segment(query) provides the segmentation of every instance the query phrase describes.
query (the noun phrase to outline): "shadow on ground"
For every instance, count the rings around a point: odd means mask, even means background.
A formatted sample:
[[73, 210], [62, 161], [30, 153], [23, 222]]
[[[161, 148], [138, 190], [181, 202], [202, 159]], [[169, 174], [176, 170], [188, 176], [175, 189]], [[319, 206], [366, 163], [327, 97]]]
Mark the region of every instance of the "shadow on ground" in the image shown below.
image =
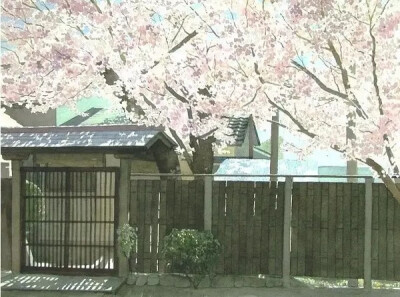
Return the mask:
[[374, 290], [367, 292], [362, 289], [328, 289], [292, 288], [290, 289], [276, 288], [206, 288], [197, 290], [186, 288], [179, 288], [155, 286], [154, 287], [148, 286], [140, 287], [124, 285], [115, 295], [104, 293], [72, 292], [60, 292], [18, 291], [8, 291], [2, 292], [1, 296], [8, 297], [48, 297], [52, 296], [57, 297], [76, 297], [80, 296], [91, 297], [110, 297], [114, 296], [121, 297], [265, 297], [332, 297], [336, 296], [345, 297], [357, 296], [376, 297], [400, 297], [400, 290]]

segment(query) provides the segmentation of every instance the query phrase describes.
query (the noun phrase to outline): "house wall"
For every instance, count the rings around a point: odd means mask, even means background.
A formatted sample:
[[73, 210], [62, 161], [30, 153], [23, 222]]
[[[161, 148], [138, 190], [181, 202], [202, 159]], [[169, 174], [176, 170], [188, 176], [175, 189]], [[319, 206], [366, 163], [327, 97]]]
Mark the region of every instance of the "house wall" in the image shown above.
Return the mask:
[[246, 135], [244, 141], [241, 146], [236, 146], [235, 149], [235, 157], [239, 157], [248, 158], [249, 156], [249, 129], [247, 129]]
[[40, 164], [41, 166], [58, 167], [101, 167], [105, 166], [105, 159], [104, 154], [86, 154], [88, 153], [80, 154], [70, 153], [66, 154], [66, 153], [62, 154], [56, 153], [58, 154], [49, 154], [36, 154], [34, 162], [36, 164]]
[[23, 126], [56, 126], [56, 110], [54, 109], [49, 110], [45, 113], [32, 113], [29, 109], [20, 107], [7, 107], [5, 113], [9, 115], [13, 119]]

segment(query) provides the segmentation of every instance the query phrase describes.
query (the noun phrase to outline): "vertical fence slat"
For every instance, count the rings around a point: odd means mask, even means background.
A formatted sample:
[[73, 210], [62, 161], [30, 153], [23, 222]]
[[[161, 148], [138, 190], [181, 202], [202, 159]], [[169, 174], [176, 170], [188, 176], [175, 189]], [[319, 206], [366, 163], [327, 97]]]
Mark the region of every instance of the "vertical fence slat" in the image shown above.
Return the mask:
[[305, 275], [312, 275], [313, 267], [313, 218], [314, 202], [313, 183], [307, 183], [307, 200], [303, 202], [306, 204], [306, 215], [305, 219], [306, 219], [305, 225], [306, 229], [306, 240], [305, 261]]
[[276, 214], [277, 212], [276, 221], [277, 226], [276, 231], [277, 231], [276, 236], [276, 256], [275, 271], [276, 275], [282, 275], [283, 271], [283, 244], [284, 238], [283, 240], [284, 226], [284, 218], [285, 196], [285, 183], [279, 181], [277, 192], [277, 205]]
[[[218, 226], [223, 223], [222, 222], [219, 217], [219, 213], [218, 209], [219, 205], [219, 182], [215, 181], [214, 181], [212, 187], [212, 232], [215, 237], [219, 236], [218, 235]], [[223, 245], [222, 248], [223, 250]]]
[[291, 237], [291, 274], [294, 275], [298, 275], [298, 264], [297, 266], [298, 258], [298, 237], [299, 221], [298, 223], [299, 217], [299, 212], [298, 214], [300, 199], [300, 185], [299, 183], [295, 183], [293, 184], [292, 195], [292, 209], [291, 230], [292, 228]]
[[336, 255], [335, 260], [336, 268], [335, 273], [335, 277], [340, 278], [344, 278], [343, 271], [343, 267], [345, 264], [343, 261], [343, 183], [336, 183], [336, 196], [337, 194], [336, 201], [336, 236], [335, 253]]
[[238, 271], [239, 274], [246, 274], [246, 228], [247, 198], [247, 186], [246, 182], [240, 182], [239, 185], [239, 219], [238, 230], [239, 234], [238, 241], [239, 256]]
[[188, 207], [189, 209], [188, 214], [189, 218], [188, 223], [189, 228], [192, 229], [196, 229], [196, 223], [195, 225], [196, 215], [196, 210], [197, 212], [196, 205], [197, 194], [196, 191], [196, 181], [194, 180], [195, 181], [190, 181], [188, 184], [188, 200], [189, 198]]
[[181, 228], [189, 228], [189, 203], [188, 198], [189, 200], [188, 191], [188, 181], [184, 180], [182, 180], [181, 183], [181, 217], [180, 215], [181, 221]]
[[166, 237], [167, 221], [167, 200], [166, 202], [167, 197], [166, 193], [167, 189], [167, 182], [164, 180], [161, 181], [160, 192], [160, 204], [159, 235], [159, 252], [158, 256], [159, 264], [159, 271], [164, 273], [165, 269], [165, 260], [161, 257], [161, 253], [160, 252], [163, 248], [163, 242], [165, 235]]
[[261, 260], [261, 221], [262, 201], [263, 197], [262, 196], [262, 183], [256, 181], [255, 186], [255, 204], [254, 219], [253, 244], [253, 269], [252, 273], [255, 274], [261, 273], [261, 268], [260, 264]]
[[292, 201], [291, 203], [292, 197], [292, 189], [293, 181], [292, 177], [286, 177], [285, 181], [284, 190], [283, 195], [284, 193], [284, 219], [283, 242], [283, 258], [282, 265], [283, 287], [290, 287], [290, 275], [291, 265], [290, 260], [291, 262], [290, 247], [290, 233], [291, 215]]
[[240, 232], [239, 228], [240, 208], [240, 183], [227, 183], [233, 186], [233, 192], [232, 215], [232, 246], [231, 244], [232, 250], [232, 274], [238, 274], [239, 270], [239, 236]]
[[344, 216], [343, 217], [343, 260], [346, 264], [343, 268], [343, 277], [350, 278], [350, 273], [351, 251], [351, 184], [344, 184], [343, 203]]
[[358, 185], [354, 183], [351, 183], [351, 240], [351, 255], [350, 270], [351, 278], [356, 278], [358, 274], [358, 261], [359, 257], [358, 254], [359, 253], [358, 246], [358, 221], [359, 219], [358, 214], [359, 210], [358, 191]]
[[144, 248], [143, 246], [144, 252], [144, 272], [148, 273], [149, 271], [150, 273], [150, 257], [151, 259], [150, 251], [151, 247], [150, 243], [151, 237], [151, 215], [152, 209], [151, 211], [152, 189], [152, 181], [150, 180], [145, 180], [144, 214]]
[[171, 179], [167, 179], [166, 182], [166, 217], [167, 215], [166, 222], [166, 235], [167, 235], [171, 232], [174, 227], [174, 213], [175, 207], [174, 209], [175, 201], [175, 181]]
[[335, 278], [336, 259], [335, 250], [336, 233], [335, 235], [336, 227], [336, 183], [330, 183], [328, 187], [329, 187], [328, 192], [328, 274], [327, 272], [328, 277]]
[[321, 214], [322, 192], [321, 183], [313, 183], [314, 204], [313, 227], [313, 265], [313, 275], [320, 275], [321, 271]]
[[299, 207], [298, 228], [298, 236], [297, 240], [298, 244], [298, 258], [297, 260], [298, 266], [297, 268], [299, 275], [305, 275], [305, 268], [306, 264], [305, 259], [305, 254], [307, 244], [306, 229], [306, 216], [307, 198], [308, 200], [307, 193], [307, 183], [303, 182], [300, 185], [300, 193], [299, 191], [300, 197]]
[[[215, 217], [218, 222], [212, 222], [215, 227], [215, 233], [222, 243], [222, 251], [221, 249], [222, 256], [219, 257], [217, 272], [220, 273], [224, 273], [225, 259], [223, 255], [225, 250], [225, 245], [223, 241], [225, 232], [225, 186], [224, 182], [218, 182], [213, 184], [213, 192], [215, 186], [215, 192], [216, 196], [213, 197], [213, 202], [216, 206], [216, 213]], [[214, 215], [213, 218], [214, 221]]]
[[144, 252], [145, 230], [145, 181], [141, 180], [138, 180], [138, 248], [137, 271], [140, 272], [144, 272], [144, 256], [145, 258]]
[[381, 279], [382, 280], [386, 279], [387, 257], [387, 230], [386, 226], [387, 214], [387, 191], [384, 185], [380, 183], [379, 187], [378, 214], [379, 230], [378, 247], [379, 245], [378, 262], [378, 275], [377, 279]]
[[369, 178], [365, 180], [365, 228], [364, 247], [365, 245], [364, 252], [364, 264], [363, 262], [364, 270], [364, 288], [368, 289], [372, 289], [371, 274], [371, 270], [372, 266], [371, 255], [372, 241], [371, 243], [372, 237], [372, 214], [373, 216], [372, 199], [373, 199], [372, 194], [373, 178]]
[[160, 191], [160, 181], [152, 181], [151, 187], [151, 228], [151, 244], [150, 267], [150, 272], [157, 272], [157, 255], [158, 235], [158, 214], [159, 208], [158, 210], [159, 204], [158, 206]]
[[268, 235], [268, 272], [275, 275], [276, 273], [275, 269], [276, 257], [276, 245], [275, 247], [276, 241], [276, 194], [277, 182], [274, 181], [270, 183], [269, 201], [267, 219], [268, 219], [267, 228], [269, 230]]
[[394, 280], [394, 256], [395, 254], [394, 247], [394, 204], [397, 203], [394, 199], [390, 192], [388, 192], [387, 216], [387, 271], [387, 279]]
[[246, 204], [246, 229], [245, 233], [246, 237], [246, 251], [245, 255], [246, 261], [245, 273], [248, 275], [252, 275], [253, 255], [253, 245], [254, 215], [254, 182], [247, 182], [246, 185]]
[[359, 214], [358, 223], [358, 265], [357, 278], [362, 278], [364, 274], [364, 251], [365, 243], [364, 245], [365, 239], [365, 184], [359, 182], [358, 187], [358, 191], [359, 209], [358, 216]]
[[223, 182], [224, 190], [226, 194], [226, 205], [225, 228], [225, 235], [223, 239], [224, 245], [224, 262], [225, 266], [224, 268], [225, 274], [232, 274], [232, 234], [234, 229], [232, 225], [233, 224], [232, 220], [233, 208], [233, 191], [232, 184], [228, 182]]
[[182, 180], [176, 180], [175, 183], [175, 196], [174, 203], [175, 201], [174, 214], [174, 227], [178, 229], [183, 229], [184, 219], [182, 215]]
[[396, 200], [394, 203], [394, 248], [394, 253], [393, 251], [394, 257], [394, 280], [400, 281], [400, 203]]

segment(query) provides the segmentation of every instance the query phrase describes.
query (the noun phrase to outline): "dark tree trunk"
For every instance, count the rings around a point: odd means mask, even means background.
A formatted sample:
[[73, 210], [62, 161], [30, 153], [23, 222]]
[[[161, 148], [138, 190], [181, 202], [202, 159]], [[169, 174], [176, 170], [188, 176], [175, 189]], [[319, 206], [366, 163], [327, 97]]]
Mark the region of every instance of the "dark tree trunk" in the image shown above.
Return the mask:
[[190, 134], [190, 147], [194, 149], [193, 154], [191, 165], [191, 169], [194, 174], [212, 174], [214, 159], [213, 144], [216, 140], [214, 136], [210, 136], [204, 139], [198, 138]]

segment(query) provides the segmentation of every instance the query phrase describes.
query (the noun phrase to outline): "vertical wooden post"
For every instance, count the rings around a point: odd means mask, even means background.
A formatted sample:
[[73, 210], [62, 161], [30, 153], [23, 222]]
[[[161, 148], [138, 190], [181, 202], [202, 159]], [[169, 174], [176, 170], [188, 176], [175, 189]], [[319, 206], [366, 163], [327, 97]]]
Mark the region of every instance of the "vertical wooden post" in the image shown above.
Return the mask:
[[284, 194], [285, 192], [284, 207], [284, 218], [283, 241], [283, 286], [287, 288], [290, 287], [290, 243], [291, 214], [292, 202], [291, 204], [292, 193], [293, 177], [286, 177], [285, 182], [285, 189]]
[[[131, 159], [125, 158], [120, 158], [120, 168], [119, 191], [119, 202], [118, 225], [120, 227], [129, 223], [128, 219], [129, 207], [130, 183], [131, 163]], [[121, 277], [126, 277], [129, 272], [128, 260], [122, 253], [118, 245], [117, 249], [118, 253], [119, 275]]]
[[20, 273], [21, 265], [21, 228], [21, 175], [20, 170], [21, 164], [21, 160], [12, 160], [12, 214], [11, 218], [12, 218], [11, 226], [12, 230], [11, 249], [11, 267], [13, 273]]
[[372, 190], [373, 178], [366, 178], [365, 181], [365, 229], [364, 252], [364, 288], [368, 290], [372, 289], [372, 279], [371, 275], [372, 263], [371, 257], [372, 243]]
[[212, 176], [205, 176], [204, 179], [204, 230], [206, 230], [211, 231], [212, 225]]

